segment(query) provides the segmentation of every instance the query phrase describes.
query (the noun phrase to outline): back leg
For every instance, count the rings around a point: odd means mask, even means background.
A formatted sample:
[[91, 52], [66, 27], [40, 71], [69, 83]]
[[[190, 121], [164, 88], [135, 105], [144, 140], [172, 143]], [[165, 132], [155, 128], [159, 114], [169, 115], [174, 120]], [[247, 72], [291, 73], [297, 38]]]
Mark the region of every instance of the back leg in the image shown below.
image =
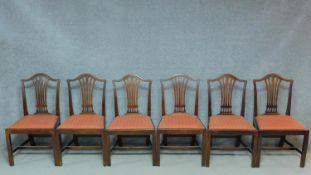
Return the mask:
[[286, 138], [285, 134], [284, 136], [281, 136], [281, 137], [278, 144], [279, 147], [283, 147], [286, 139]]
[[36, 146], [35, 139], [34, 141], [34, 136], [32, 135], [28, 135], [29, 142], [31, 146]]

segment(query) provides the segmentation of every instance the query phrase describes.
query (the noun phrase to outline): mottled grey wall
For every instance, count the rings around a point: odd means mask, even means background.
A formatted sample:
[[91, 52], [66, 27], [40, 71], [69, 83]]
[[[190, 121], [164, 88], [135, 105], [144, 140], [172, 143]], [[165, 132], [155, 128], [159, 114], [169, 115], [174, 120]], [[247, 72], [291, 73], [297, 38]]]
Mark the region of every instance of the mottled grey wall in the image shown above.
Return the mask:
[[159, 79], [167, 77], [177, 73], [186, 73], [201, 79], [200, 116], [206, 123], [207, 107], [207, 94], [206, 79], [216, 77], [223, 73], [229, 72], [249, 81], [247, 93], [247, 106], [246, 111], [247, 117], [251, 122], [253, 107], [253, 92], [252, 79], [261, 77], [269, 72], [276, 72], [294, 80], [292, 114], [310, 128], [311, 124], [311, 80], [310, 76], [311, 56], [311, 0], [305, 0], [206, 0], [152, 0], [106, 1], [98, 0], [86, 1], [68, 0], [64, 1], [54, 0], [35, 1], [1, 0], [0, 5], [0, 108], [1, 143], [4, 143], [4, 128], [22, 116], [20, 85], [20, 79], [28, 77], [37, 72], [45, 72], [62, 80], [61, 91], [61, 112], [63, 120], [68, 114], [68, 101], [65, 80], [74, 77], [83, 72], [89, 72], [108, 80], [107, 112], [108, 122], [113, 118], [113, 105], [111, 80], [119, 78], [128, 73], [136, 73], [146, 78], [154, 81], [152, 93], [152, 117], [157, 124], [160, 116], [160, 89]]

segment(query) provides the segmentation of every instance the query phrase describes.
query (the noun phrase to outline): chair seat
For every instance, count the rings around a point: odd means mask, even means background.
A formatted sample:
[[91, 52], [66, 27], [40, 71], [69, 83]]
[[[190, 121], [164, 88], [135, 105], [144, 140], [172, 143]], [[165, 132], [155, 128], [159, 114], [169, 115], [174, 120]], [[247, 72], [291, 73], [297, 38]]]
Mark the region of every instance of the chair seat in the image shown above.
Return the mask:
[[263, 115], [261, 116], [257, 116], [256, 119], [257, 125], [258, 123], [259, 130], [264, 131], [303, 131], [307, 130], [303, 125], [292, 117], [287, 115]]
[[158, 129], [161, 130], [204, 130], [205, 128], [204, 126], [198, 117], [190, 114], [184, 113], [172, 113], [174, 114], [167, 115], [162, 117], [162, 119], [159, 124]]
[[79, 115], [75, 115], [71, 116], [62, 123], [58, 128], [60, 130], [103, 130], [105, 125], [104, 122], [104, 117], [99, 115], [93, 114], [83, 114]]
[[29, 115], [25, 116], [17, 121], [6, 129], [15, 130], [21, 130], [25, 129], [30, 130], [49, 130], [54, 129], [58, 119], [58, 116], [50, 114], [36, 114], [32, 115]]
[[254, 131], [256, 130], [244, 117], [235, 115], [215, 115], [217, 116], [212, 116], [210, 117], [209, 126], [209, 130], [216, 131]]
[[109, 131], [125, 131], [148, 130], [154, 130], [154, 127], [152, 122], [151, 117], [140, 114], [128, 114], [121, 116], [117, 116], [112, 122], [108, 128]]

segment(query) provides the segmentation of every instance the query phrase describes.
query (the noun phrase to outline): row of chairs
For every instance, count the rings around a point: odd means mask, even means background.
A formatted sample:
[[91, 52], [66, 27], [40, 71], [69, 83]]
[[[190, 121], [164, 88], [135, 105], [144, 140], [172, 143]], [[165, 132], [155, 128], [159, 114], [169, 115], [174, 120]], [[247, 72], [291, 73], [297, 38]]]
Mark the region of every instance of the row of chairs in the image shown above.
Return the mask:
[[[300, 166], [304, 167], [308, 144], [309, 130], [301, 124], [290, 115], [293, 80], [284, 78], [277, 74], [269, 74], [260, 79], [254, 80], [254, 120], [252, 125], [244, 118], [245, 112], [245, 97], [247, 81], [238, 78], [230, 74], [225, 74], [215, 79], [208, 80], [208, 124], [206, 129], [198, 116], [199, 94], [199, 81], [183, 74], [174, 76], [170, 78], [161, 80], [162, 98], [162, 117], [156, 129], [151, 118], [151, 80], [145, 80], [136, 75], [131, 74], [124, 76], [121, 80], [113, 80], [115, 117], [109, 126], [105, 128], [105, 96], [106, 80], [100, 79], [90, 74], [82, 74], [74, 79], [68, 80], [69, 108], [70, 117], [61, 124], [60, 119], [59, 97], [60, 85], [60, 80], [54, 79], [47, 75], [42, 73], [33, 75], [31, 78], [22, 80], [22, 91], [24, 116], [6, 129], [6, 136], [9, 164], [14, 166], [13, 153], [19, 149], [32, 148], [53, 148], [55, 166], [62, 166], [62, 152], [67, 149], [78, 150], [84, 150], [97, 149], [102, 150], [104, 166], [111, 166], [111, 150], [147, 148], [152, 150], [152, 161], [154, 166], [160, 166], [160, 151], [164, 149], [201, 149], [202, 161], [202, 166], [209, 166], [211, 150], [246, 150], [252, 154], [251, 167], [259, 167], [261, 150], [265, 149], [280, 150], [295, 150], [301, 154]], [[278, 94], [282, 82], [288, 83], [288, 97], [286, 114], [278, 114]], [[263, 115], [258, 115], [257, 92], [259, 82], [264, 82], [267, 100], [266, 109]], [[78, 114], [74, 113], [72, 88], [75, 81], [80, 86], [82, 97], [82, 111]], [[56, 105], [55, 114], [49, 113], [47, 105], [47, 92], [51, 82], [56, 83]], [[35, 114], [29, 114], [26, 95], [27, 81], [35, 88], [36, 110]], [[122, 83], [126, 94], [127, 110], [126, 114], [119, 114], [118, 93], [117, 83]], [[219, 85], [215, 87], [220, 88], [220, 112], [216, 115], [212, 113], [212, 100], [213, 82]], [[143, 83], [147, 84], [147, 115], [139, 112], [139, 92]], [[101, 83], [101, 104], [102, 110], [101, 114], [95, 114], [93, 104], [94, 89], [96, 83]], [[174, 93], [174, 113], [167, 114], [166, 93], [166, 82], [171, 83], [171, 87]], [[191, 87], [194, 92], [194, 115], [186, 111], [186, 95], [190, 85], [189, 81], [194, 83], [195, 88]], [[234, 114], [232, 107], [233, 89], [240, 89], [242, 96], [240, 114]], [[216, 147], [211, 143], [215, 138], [234, 138], [236, 144], [232, 147]], [[101, 137], [102, 145], [80, 145], [79, 138], [86, 136], [96, 136]], [[144, 146], [125, 146], [123, 138], [137, 136], [144, 138]], [[286, 139], [286, 135], [304, 135], [302, 150], [296, 147]], [[192, 142], [188, 145], [174, 144], [168, 144], [168, 137], [190, 137]], [[11, 134], [25, 134], [29, 137], [21, 144], [13, 148], [12, 145]], [[262, 147], [262, 141], [263, 137], [273, 137], [281, 139], [276, 147]], [[39, 145], [34, 138], [43, 136], [52, 136], [52, 146]], [[67, 144], [62, 143], [61, 135], [72, 135], [72, 140]], [[241, 138], [245, 135], [252, 135], [252, 142], [248, 145]], [[113, 135], [117, 136], [114, 144], [110, 145], [110, 138]], [[200, 145], [197, 139], [199, 135], [203, 137]], [[237, 87], [240, 82], [241, 86]]]

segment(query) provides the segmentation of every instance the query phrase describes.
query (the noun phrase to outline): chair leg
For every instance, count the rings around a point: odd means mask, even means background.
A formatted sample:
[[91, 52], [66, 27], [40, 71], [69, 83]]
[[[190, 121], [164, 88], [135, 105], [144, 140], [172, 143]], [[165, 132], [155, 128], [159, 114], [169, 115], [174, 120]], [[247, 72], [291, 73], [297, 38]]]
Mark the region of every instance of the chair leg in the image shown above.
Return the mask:
[[260, 167], [261, 154], [262, 142], [262, 135], [259, 131], [257, 137], [257, 149], [256, 153], [257, 151], [256, 155], [257, 153], [256, 167]]
[[258, 150], [257, 152], [258, 148], [258, 134], [256, 131], [253, 135], [252, 142], [252, 161], [251, 166], [254, 167], [259, 167], [259, 164], [257, 162]]
[[237, 136], [235, 142], [235, 147], [239, 147], [241, 142], [241, 137], [243, 136]]
[[206, 131], [204, 131], [202, 135], [202, 145], [201, 147], [202, 153], [201, 157], [202, 155], [201, 166], [205, 167], [203, 166], [206, 166], [206, 154], [207, 150], [206, 146], [207, 146], [206, 142], [207, 138], [206, 139], [207, 135], [206, 137]]
[[211, 132], [207, 131], [206, 134], [207, 135], [205, 139], [206, 139], [206, 151], [205, 155], [206, 153], [206, 157], [205, 166], [208, 167], [209, 167], [210, 163], [210, 159], [211, 145], [212, 140], [210, 139], [212, 139], [211, 134]]
[[154, 145], [156, 145], [156, 166], [160, 166], [160, 143], [161, 145], [160, 140], [160, 133], [156, 133], [156, 136]]
[[73, 142], [75, 146], [79, 146], [79, 142], [78, 137], [77, 135], [73, 135]]
[[152, 140], [153, 138], [152, 143], [152, 154], [153, 162], [153, 166], [158, 166], [157, 163], [157, 144], [156, 137], [156, 133], [155, 131], [152, 135]]
[[31, 146], [36, 146], [36, 144], [34, 140], [34, 136], [32, 135], [28, 135], [29, 142]]
[[117, 136], [117, 140], [118, 146], [122, 147], [123, 146], [122, 137], [123, 136]]
[[193, 135], [191, 138], [191, 146], [195, 146], [196, 144], [196, 135]]
[[304, 134], [303, 142], [302, 151], [300, 165], [300, 167], [304, 167], [305, 165], [305, 161], [308, 147], [309, 131], [306, 131]]
[[103, 133], [105, 134], [102, 134], [103, 145], [104, 161], [104, 166], [111, 166], [111, 160], [110, 145], [110, 137], [108, 133]]
[[5, 132], [6, 136], [6, 140], [7, 146], [8, 156], [9, 164], [10, 166], [14, 166], [14, 161], [12, 147], [11, 133], [7, 130]]
[[145, 143], [146, 146], [150, 146], [150, 136], [148, 136], [150, 135], [146, 136], [145, 140], [146, 138]]
[[62, 162], [61, 147], [60, 149], [61, 145], [61, 140], [59, 139], [61, 139], [59, 134], [58, 133], [54, 133], [50, 136], [52, 136], [52, 140], [54, 140], [52, 142], [54, 157], [55, 166], [62, 166]]
[[285, 142], [286, 136], [284, 135], [285, 136], [281, 136], [281, 137], [278, 144], [279, 147], [283, 147]]
[[162, 144], [165, 146], [169, 145], [167, 143], [167, 135], [163, 134], [163, 137]]

